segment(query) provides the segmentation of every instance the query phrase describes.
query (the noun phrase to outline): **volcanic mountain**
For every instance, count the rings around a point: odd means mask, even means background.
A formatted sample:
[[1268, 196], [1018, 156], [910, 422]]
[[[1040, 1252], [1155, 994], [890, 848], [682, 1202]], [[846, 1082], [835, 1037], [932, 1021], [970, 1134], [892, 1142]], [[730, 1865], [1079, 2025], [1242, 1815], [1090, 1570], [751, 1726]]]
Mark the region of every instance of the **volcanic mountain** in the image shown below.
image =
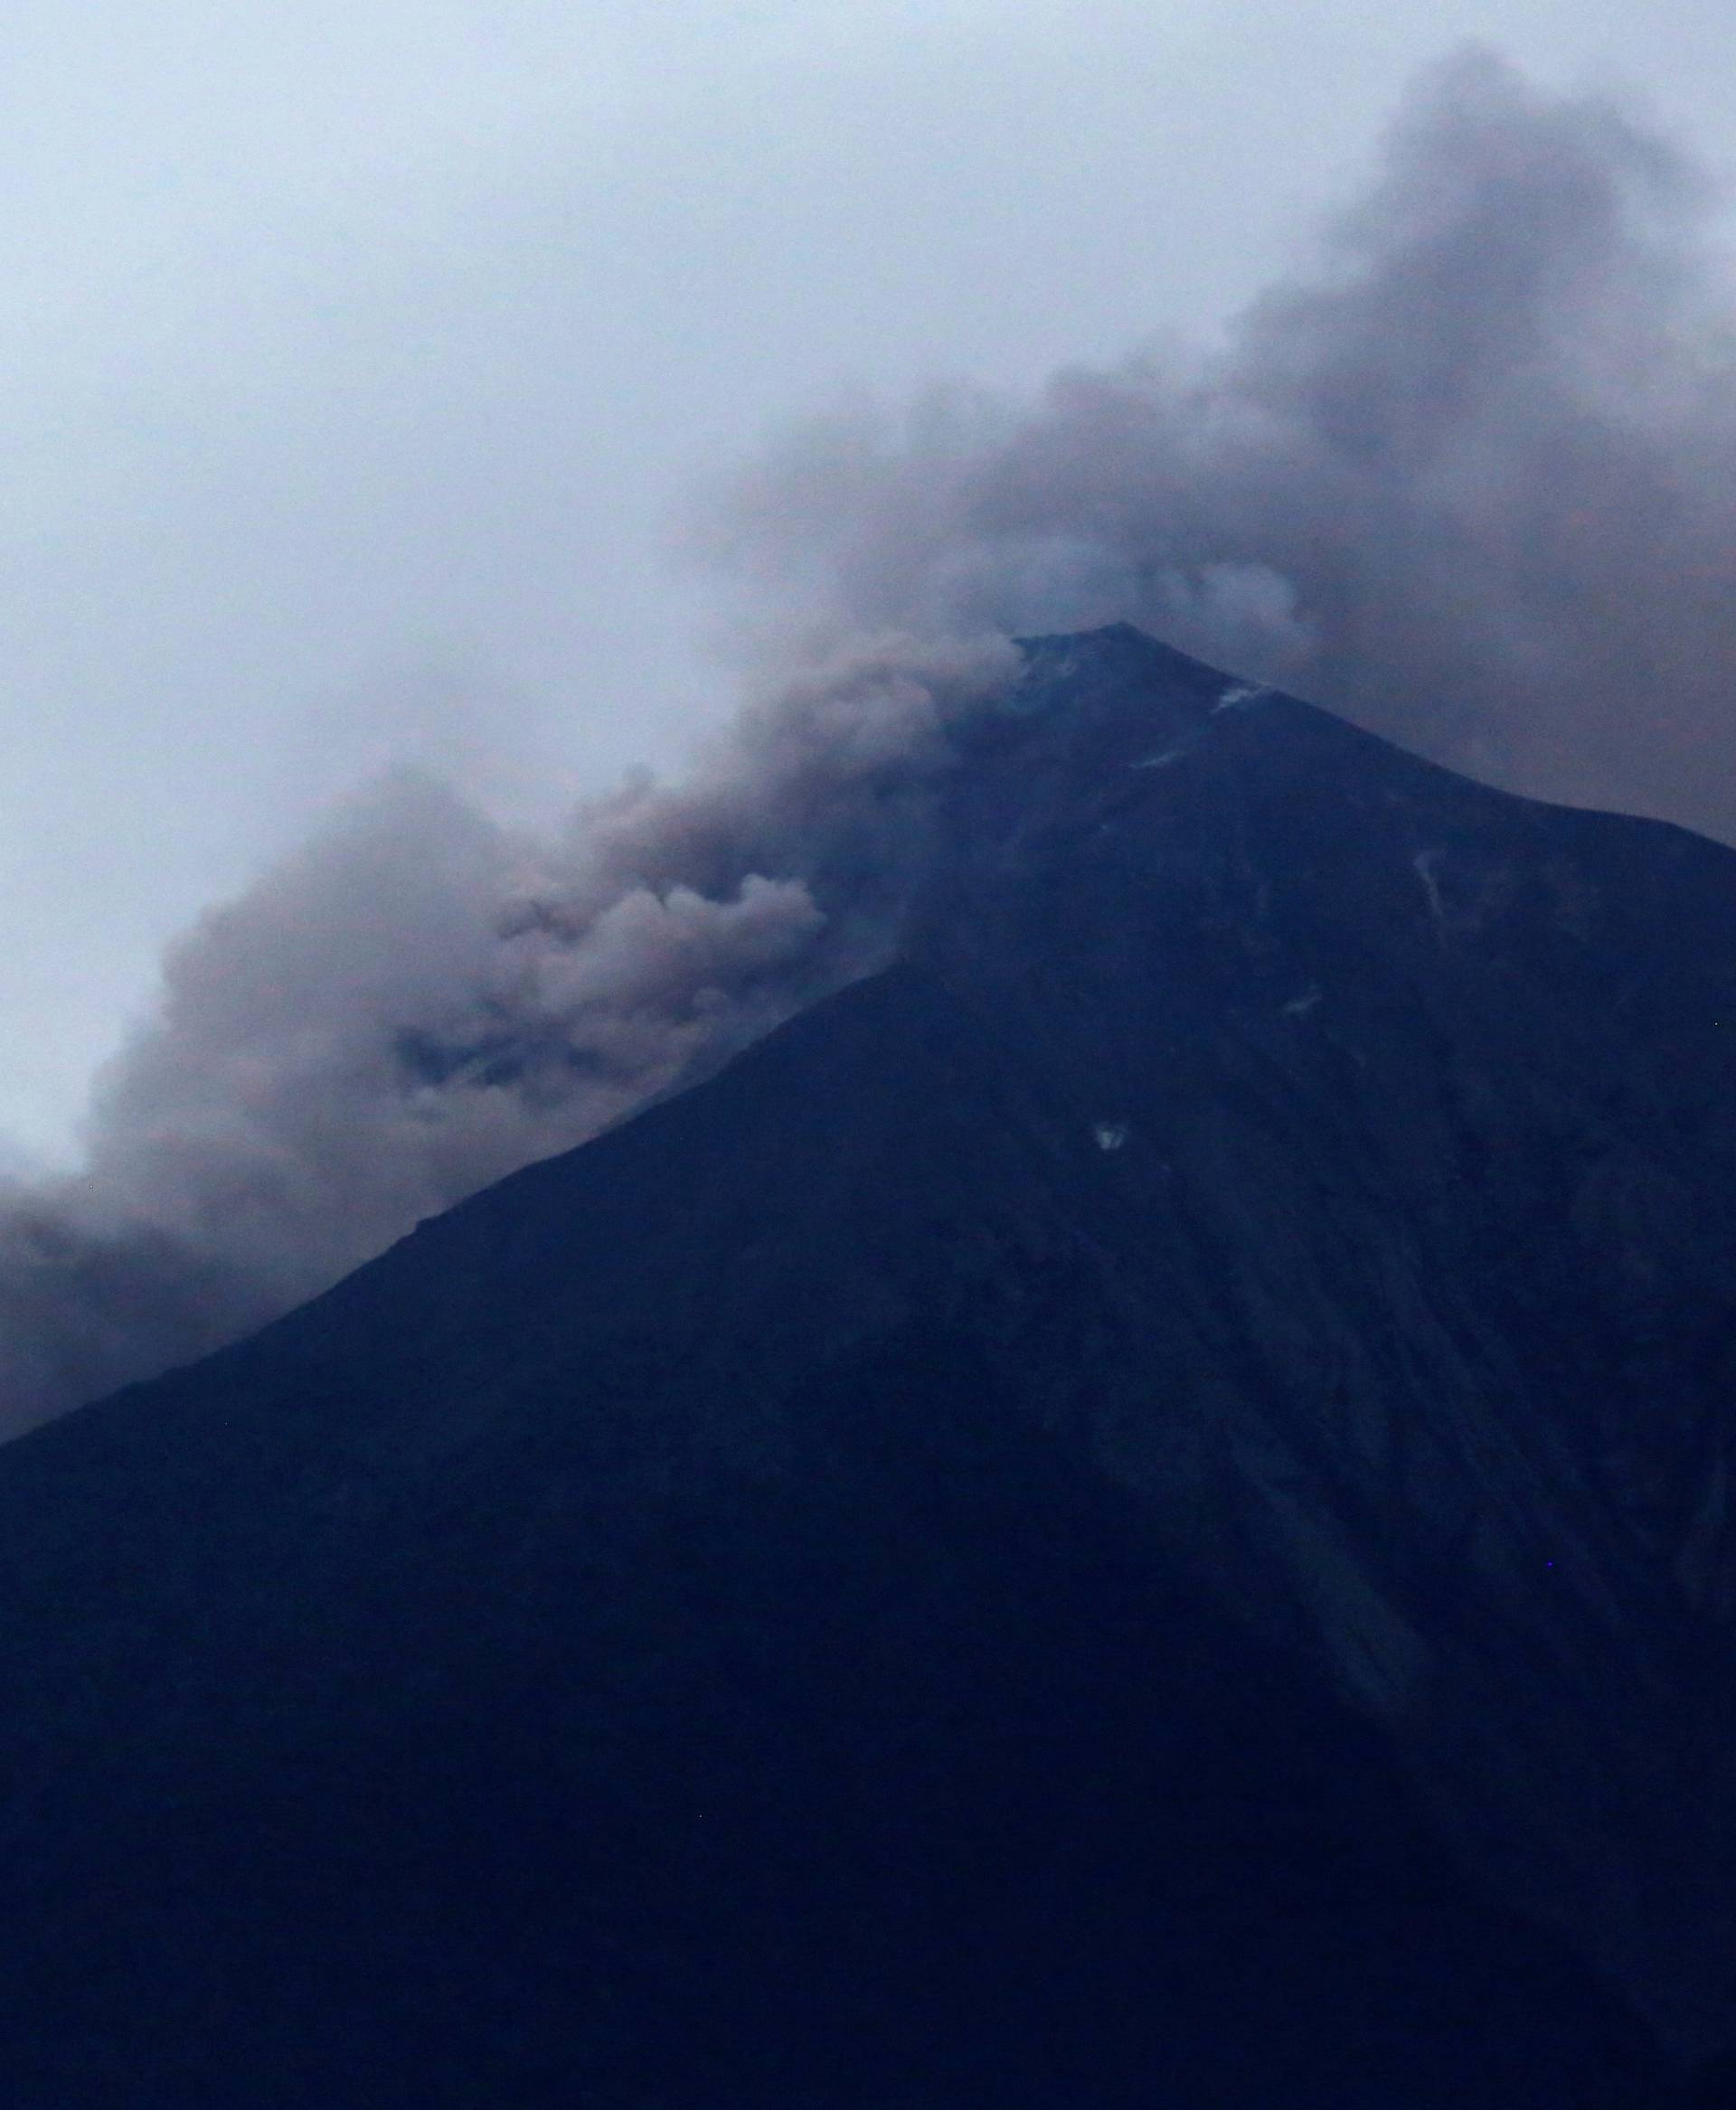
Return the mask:
[[708, 1081], [426, 1223], [379, 1260], [241, 1345], [42, 1427], [0, 1453], [0, 2062], [14, 2109], [509, 2105], [630, 2110], [1414, 2109], [1559, 2110], [1654, 2098], [1658, 2076], [1736, 2045], [1731, 1616], [1736, 1615], [1736, 853], [1658, 824], [1546, 806], [1471, 785], [1288, 696], [1247, 687], [1122, 627], [1027, 644], [1023, 679], [967, 727], [928, 837], [895, 964], [806, 1012]]

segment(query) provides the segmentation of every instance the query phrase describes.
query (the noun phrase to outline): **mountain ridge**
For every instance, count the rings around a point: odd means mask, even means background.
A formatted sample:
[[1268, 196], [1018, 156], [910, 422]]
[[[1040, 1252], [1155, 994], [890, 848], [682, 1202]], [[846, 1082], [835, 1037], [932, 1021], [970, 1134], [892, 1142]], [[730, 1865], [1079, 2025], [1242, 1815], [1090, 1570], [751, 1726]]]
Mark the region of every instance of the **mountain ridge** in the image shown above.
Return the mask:
[[[1159, 2084], [1249, 2105], [1311, 2086], [1344, 2102], [1576, 2103], [1647, 2064], [1641, 2034], [1561, 1945], [1569, 1941], [1685, 2055], [1728, 2045], [1731, 1535], [1717, 1503], [1730, 1456], [1731, 1059], [1721, 1026], [1736, 939], [1736, 855], [1674, 831], [1490, 794], [1316, 711], [1122, 631], [1028, 644], [1025, 683], [969, 731], [896, 965], [806, 1012], [709, 1081], [472, 1199], [251, 1341], [31, 1433], [0, 1454], [5, 1812], [14, 1971], [0, 2037], [42, 2105], [103, 2086], [104, 2057], [158, 2062], [161, 2100], [356, 2099], [429, 2029], [467, 2085], [620, 2102], [996, 2103], [1141, 2099]], [[281, 1981], [314, 2019], [308, 2045], [237, 1993]], [[80, 1924], [104, 1867], [129, 1871], [115, 1932]], [[231, 1960], [198, 1957], [252, 1897], [260, 1918]], [[349, 2017], [372, 1954], [392, 1990], [370, 2027]], [[462, 2019], [427, 2004], [445, 1983], [489, 1989]], [[364, 1932], [335, 1940], [346, 1869]], [[584, 2048], [561, 2049], [562, 2002], [585, 2017]], [[491, 1977], [474, 1920], [515, 1960]]]

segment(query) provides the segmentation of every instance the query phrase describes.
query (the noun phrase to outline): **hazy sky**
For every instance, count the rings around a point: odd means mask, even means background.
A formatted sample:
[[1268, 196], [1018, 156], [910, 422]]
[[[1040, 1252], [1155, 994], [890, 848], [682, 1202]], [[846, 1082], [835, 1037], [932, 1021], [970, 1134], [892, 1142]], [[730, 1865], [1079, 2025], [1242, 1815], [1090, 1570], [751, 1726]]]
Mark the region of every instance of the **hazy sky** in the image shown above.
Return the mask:
[[686, 492], [783, 421], [862, 391], [894, 396], [938, 374], [1020, 389], [1071, 359], [1107, 361], [1154, 334], [1205, 332], [1304, 251], [1321, 210], [1356, 189], [1407, 76], [1459, 40], [1485, 38], [1548, 86], [1619, 83], [1722, 178], [1736, 168], [1728, 94], [1736, 36], [1728, 0], [1664, 0], [1602, 12], [1580, 0], [1329, 0], [1309, 11], [1270, 1], [852, 0], [851, 5], [671, 0], [657, 9], [542, 0], [134, 8], [67, 1], [12, 24], [1, 86], [6, 509], [0, 591], [0, 874], [8, 937], [0, 962], [0, 1141], [29, 1153], [65, 1153], [90, 1072], [148, 1003], [163, 942], [297, 838], [336, 793], [398, 755], [439, 763], [507, 810], [545, 810], [637, 760], [664, 761], [727, 691], [698, 655], [699, 590], [671, 574], [668, 547]]

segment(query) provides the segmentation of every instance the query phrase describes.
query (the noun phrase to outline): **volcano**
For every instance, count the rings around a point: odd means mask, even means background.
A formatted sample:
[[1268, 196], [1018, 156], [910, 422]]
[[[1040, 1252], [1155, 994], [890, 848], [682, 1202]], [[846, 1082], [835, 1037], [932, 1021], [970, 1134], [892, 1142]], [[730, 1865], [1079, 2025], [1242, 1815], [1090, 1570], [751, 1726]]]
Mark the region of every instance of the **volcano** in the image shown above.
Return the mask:
[[1485, 788], [1123, 627], [1026, 643], [1021, 679], [958, 735], [892, 966], [816, 1004], [703, 1084], [426, 1223], [332, 1291], [235, 1347], [43, 1427], [0, 1452], [0, 2054], [14, 2109], [509, 2105], [636, 2110], [1519, 2110], [1675, 2100], [1675, 2075], [1735, 2047], [1736, 853], [1661, 824], [1543, 805]]

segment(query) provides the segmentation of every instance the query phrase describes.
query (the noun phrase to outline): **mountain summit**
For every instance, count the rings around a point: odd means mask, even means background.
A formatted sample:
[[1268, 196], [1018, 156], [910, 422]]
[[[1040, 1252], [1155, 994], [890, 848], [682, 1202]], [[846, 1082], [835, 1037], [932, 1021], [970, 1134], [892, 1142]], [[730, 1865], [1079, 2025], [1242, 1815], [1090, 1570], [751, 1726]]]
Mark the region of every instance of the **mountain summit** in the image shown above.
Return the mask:
[[1053, 2105], [1554, 2110], [1640, 2098], [1658, 2061], [1715, 2058], [1736, 2043], [1732, 1867], [1736, 1195], [1736, 854], [1661, 824], [1550, 807], [1489, 791], [1125, 629], [1028, 642], [1023, 679], [970, 724], [922, 850], [897, 963], [803, 1013], [705, 1084], [440, 1216], [317, 1301], [222, 1355], [90, 1407], [0, 1452], [0, 1867], [6, 1900], [0, 2051], [16, 2106], [597, 2105], [610, 2110], [1053, 2110]]

